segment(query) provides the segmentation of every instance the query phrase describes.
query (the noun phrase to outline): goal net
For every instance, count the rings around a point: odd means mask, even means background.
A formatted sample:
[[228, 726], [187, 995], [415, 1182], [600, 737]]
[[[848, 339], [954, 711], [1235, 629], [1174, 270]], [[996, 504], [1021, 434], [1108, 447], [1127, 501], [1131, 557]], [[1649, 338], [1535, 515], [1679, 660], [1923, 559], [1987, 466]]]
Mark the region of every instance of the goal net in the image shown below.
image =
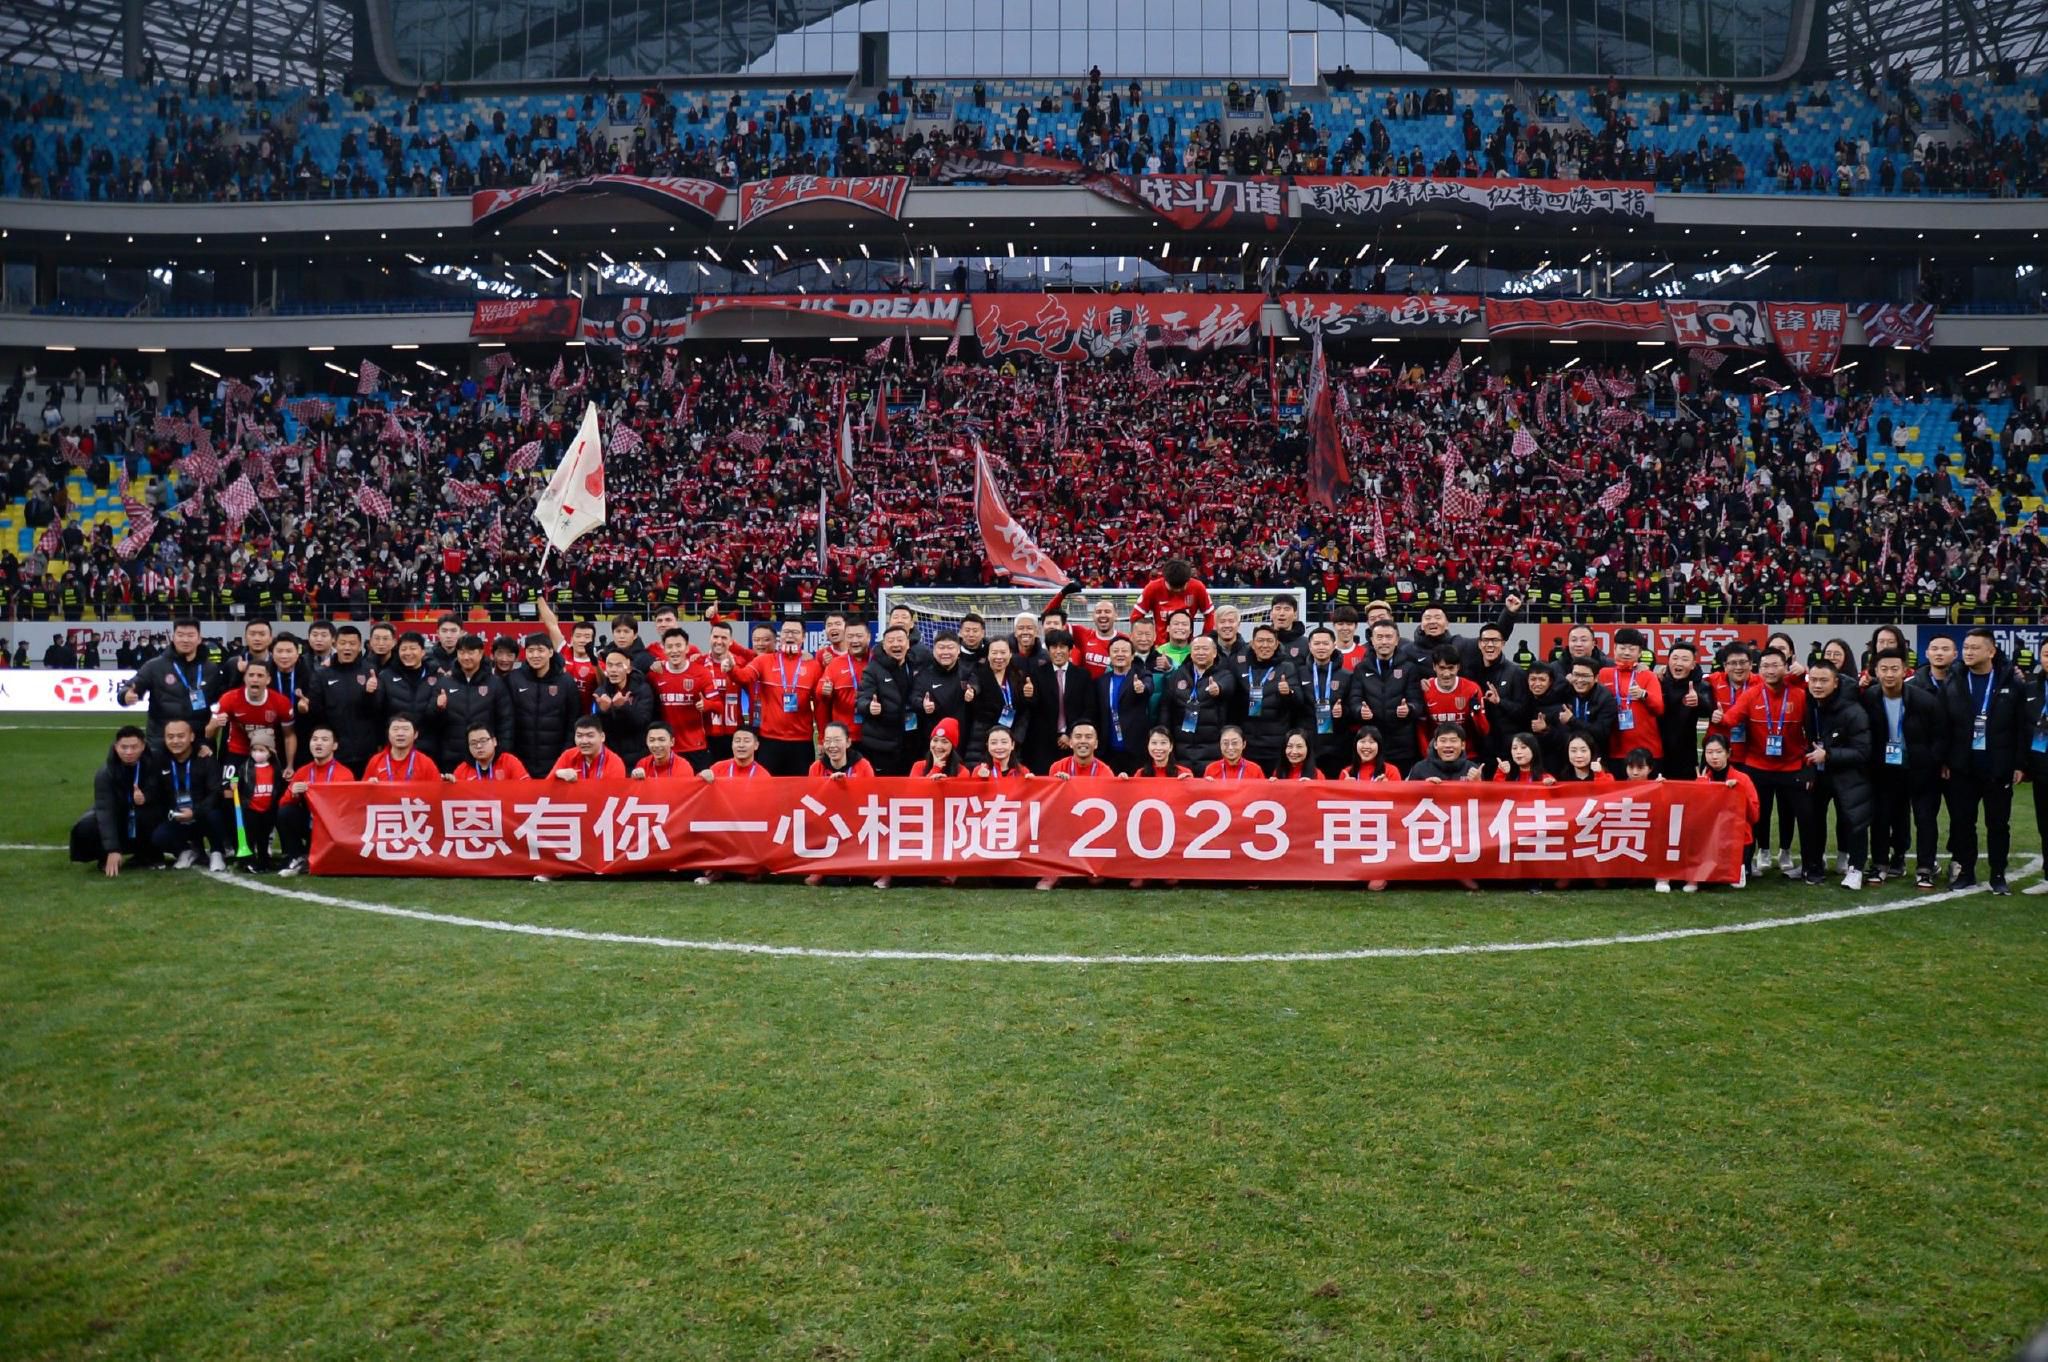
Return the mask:
[[[891, 587], [879, 591], [880, 617], [885, 624], [893, 608], [900, 606], [910, 609], [919, 639], [928, 645], [939, 632], [955, 629], [969, 613], [981, 615], [991, 635], [1006, 635], [1018, 613], [1042, 614], [1054, 592], [1039, 588]], [[1208, 588], [1213, 605], [1238, 608], [1244, 634], [1269, 619], [1274, 598], [1283, 596], [1295, 600], [1298, 617], [1306, 620], [1306, 592], [1298, 588]], [[1114, 606], [1119, 627], [1127, 623], [1141, 592], [1139, 586], [1080, 591], [1061, 603], [1072, 628], [1084, 627], [1095, 602], [1106, 599]]]

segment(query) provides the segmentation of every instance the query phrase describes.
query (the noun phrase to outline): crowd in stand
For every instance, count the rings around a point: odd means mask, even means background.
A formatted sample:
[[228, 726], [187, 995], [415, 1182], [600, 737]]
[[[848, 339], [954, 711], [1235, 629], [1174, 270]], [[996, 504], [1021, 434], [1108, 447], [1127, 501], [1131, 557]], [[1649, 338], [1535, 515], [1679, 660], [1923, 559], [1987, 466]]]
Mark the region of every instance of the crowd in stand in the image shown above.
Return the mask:
[[[992, 584], [970, 500], [977, 442], [1043, 549], [1079, 580], [1120, 583], [1180, 551], [1215, 585], [1303, 587], [1310, 601], [1481, 602], [1521, 588], [1545, 606], [1756, 611], [1791, 619], [1942, 604], [2039, 615], [2048, 610], [2048, 552], [2020, 499], [2039, 490], [2040, 409], [2021, 401], [1998, 432], [1967, 397], [1957, 408], [1954, 450], [1918, 468], [1873, 466], [1871, 455], [1901, 435], [1864, 395], [1743, 401], [1664, 371], [1573, 369], [1502, 376], [1478, 366], [1333, 366], [1350, 482], [1326, 509], [1306, 497], [1300, 356], [1188, 355], [1137, 368], [1120, 358], [1062, 366], [901, 358], [900, 343], [886, 365], [789, 358], [758, 350], [688, 362], [657, 351], [528, 369], [503, 358], [486, 376], [427, 380], [408, 397], [330, 400], [296, 393], [270, 376], [174, 379], [166, 393], [127, 381], [124, 415], [84, 431], [16, 429], [0, 459], [0, 484], [27, 509], [36, 550], [0, 553], [0, 587], [15, 618], [156, 617], [349, 611], [374, 615], [403, 603], [503, 613], [535, 591], [617, 612], [666, 604], [743, 613], [870, 601], [882, 585]], [[531, 503], [588, 402], [606, 412], [608, 521], [543, 582]], [[154, 474], [130, 518], [150, 528], [124, 537], [69, 515], [67, 477], [81, 470], [96, 483]], [[832, 475], [842, 412], [857, 431], [851, 486]], [[828, 562], [817, 558], [820, 479], [826, 481]], [[1828, 449], [1810, 414], [1847, 433]]]
[[[72, 112], [60, 90], [26, 91], [0, 114], [25, 195], [70, 198], [82, 173], [84, 197], [124, 202], [452, 195], [599, 173], [705, 177], [728, 183], [791, 174], [927, 174], [945, 150], [1000, 148], [1064, 158], [1104, 171], [1152, 173], [1435, 175], [1655, 181], [1661, 188], [1753, 189], [1733, 138], [1796, 126], [1801, 108], [1833, 103], [1827, 90], [1738, 100], [1722, 87], [1678, 90], [1644, 114], [1629, 107], [1618, 80], [1592, 90], [1593, 125], [1540, 121], [1550, 98], [1482, 124], [1473, 106], [1459, 107], [1459, 149], [1431, 157], [1399, 136], [1405, 121], [1454, 111], [1452, 90], [1391, 89], [1361, 122], [1338, 126], [1271, 88], [1259, 94], [1232, 81], [1224, 106], [1234, 113], [1263, 112], [1257, 126], [1150, 112], [1140, 81], [1114, 89], [1093, 69], [1084, 83], [1005, 110], [991, 108], [984, 84], [973, 87], [973, 114], [947, 109], [908, 80], [862, 111], [815, 112], [811, 92], [791, 89], [778, 104], [751, 111], [739, 96], [591, 86], [566, 127], [558, 113], [512, 115], [484, 97], [454, 132], [422, 127], [422, 103], [447, 100], [447, 92], [424, 90], [410, 98], [363, 88], [352, 92], [357, 111], [386, 112], [363, 136], [347, 132], [332, 163], [316, 156], [281, 107], [254, 98], [241, 119], [189, 115], [173, 87], [157, 89], [158, 127], [141, 150], [124, 155], [76, 130], [41, 135], [37, 125]], [[2038, 194], [2048, 190], [2048, 168], [2039, 113], [2024, 127], [2004, 127], [1954, 94], [1952, 120], [1970, 131], [1965, 141], [1923, 143], [1914, 135], [1921, 115], [1908, 87], [1862, 138], [1837, 140], [1833, 165], [1795, 158], [1776, 131], [1770, 170], [1780, 189], [1796, 192]], [[1643, 124], [1666, 124], [1696, 108], [1721, 120], [1683, 150], [1644, 144]], [[292, 115], [317, 125], [331, 116], [333, 102], [323, 95], [291, 105]], [[1056, 111], [1079, 117], [1055, 132], [1045, 118]]]
[[[829, 613], [822, 646], [806, 654], [804, 626], [712, 622], [693, 635], [672, 610], [655, 617], [651, 650], [635, 616], [563, 625], [541, 602], [542, 631], [490, 643], [444, 615], [433, 639], [386, 624], [314, 623], [304, 639], [252, 620], [238, 649], [215, 664], [201, 652], [198, 621], [178, 621], [169, 651], [144, 663], [120, 693], [123, 705], [146, 705], [147, 725], [121, 729], [95, 782], [95, 808], [74, 831], [74, 856], [116, 876], [132, 865], [223, 868], [231, 847], [257, 872], [270, 870], [273, 831], [288, 875], [306, 868], [309, 790], [330, 783], [899, 777], [1007, 781], [1019, 778], [1499, 782], [1568, 787], [1624, 781], [1713, 781], [1741, 790], [1748, 820], [1743, 880], [1772, 868], [1815, 885], [1828, 879], [1830, 830], [1845, 889], [1905, 876], [1930, 889], [1945, 858], [1952, 890], [1976, 884], [1982, 821], [1990, 891], [2007, 893], [2014, 789], [2048, 779], [2048, 667], [2022, 673], [1985, 629], [1934, 641], [1916, 671], [1899, 628], [1881, 625], [1863, 650], [1834, 639], [1802, 663], [1781, 634], [1759, 651], [1735, 642], [1710, 658], [1681, 638], [1652, 658], [1636, 629], [1617, 630], [1609, 657], [1580, 625], [1553, 662], [1506, 655], [1520, 596], [1469, 639], [1451, 635], [1443, 610], [1430, 608], [1406, 637], [1386, 602], [1338, 607], [1311, 629], [1287, 594], [1251, 629], [1234, 606], [1215, 604], [1187, 561], [1169, 558], [1125, 618], [1106, 600], [1069, 592], [995, 627], [973, 613], [922, 643], [908, 606], [879, 622]], [[2035, 818], [2048, 844], [2048, 800], [2035, 800]], [[1944, 802], [1949, 836], [1936, 845]]]

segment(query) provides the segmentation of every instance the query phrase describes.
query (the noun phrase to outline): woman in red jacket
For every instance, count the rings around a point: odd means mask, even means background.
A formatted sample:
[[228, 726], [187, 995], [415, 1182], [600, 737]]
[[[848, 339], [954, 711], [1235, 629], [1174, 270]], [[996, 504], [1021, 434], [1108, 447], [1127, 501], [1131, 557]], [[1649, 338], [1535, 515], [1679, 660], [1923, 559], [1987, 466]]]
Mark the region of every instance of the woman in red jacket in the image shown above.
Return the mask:
[[1356, 739], [1357, 764], [1344, 768], [1337, 779], [1344, 781], [1384, 781], [1401, 779], [1400, 771], [1383, 758], [1381, 733], [1375, 725], [1366, 725], [1360, 729]]
[[[1754, 841], [1753, 825], [1758, 817], [1760, 809], [1759, 795], [1751, 778], [1731, 762], [1731, 749], [1728, 740], [1720, 735], [1710, 735], [1705, 741], [1702, 752], [1704, 768], [1699, 780], [1710, 783], [1722, 783], [1741, 792], [1744, 800], [1743, 813], [1744, 821], [1742, 855], [1742, 865], [1734, 888], [1746, 887], [1750, 848]], [[1685, 892], [1694, 892], [1698, 886], [1688, 882], [1684, 887]]]
[[911, 778], [947, 778], [966, 774], [958, 753], [959, 721], [948, 717], [935, 725], [929, 740], [928, 757], [915, 762], [910, 771]]
[[1147, 761], [1136, 774], [1140, 778], [1189, 779], [1195, 778], [1195, 772], [1190, 768], [1175, 761], [1173, 735], [1164, 727], [1154, 727], [1148, 736], [1146, 745]]

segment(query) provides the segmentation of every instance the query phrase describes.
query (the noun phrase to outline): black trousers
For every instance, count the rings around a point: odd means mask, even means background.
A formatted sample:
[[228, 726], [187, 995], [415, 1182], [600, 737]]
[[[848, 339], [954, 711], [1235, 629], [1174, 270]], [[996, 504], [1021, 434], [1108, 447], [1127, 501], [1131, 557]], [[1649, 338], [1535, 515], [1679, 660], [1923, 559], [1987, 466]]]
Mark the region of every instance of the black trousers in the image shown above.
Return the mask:
[[1978, 857], [1978, 814], [1981, 807], [1986, 826], [1986, 838], [1990, 875], [2004, 877], [2010, 852], [2013, 788], [2009, 778], [2001, 781], [1981, 778], [1973, 769], [1953, 769], [1948, 794], [1952, 853], [1965, 876], [1974, 876]]
[[[1759, 817], [1753, 828], [1756, 850], [1767, 857], [1771, 851], [1770, 827], [1773, 807], [1777, 808], [1785, 849], [1791, 846], [1793, 828], [1804, 829], [1809, 801], [1807, 778], [1803, 772], [1770, 772], [1751, 767], [1748, 772], [1759, 795]], [[1818, 862], [1807, 860], [1805, 839], [1802, 835], [1802, 859], [1807, 870], [1819, 870]]]
[[[309, 854], [311, 829], [310, 811], [304, 801], [282, 805], [277, 811], [275, 823], [281, 851], [287, 860], [305, 857]], [[251, 840], [254, 847], [254, 835], [252, 830]]]
[[903, 749], [899, 746], [871, 745], [864, 740], [858, 747], [858, 754], [867, 760], [879, 777], [899, 777], [907, 774], [908, 766]]
[[805, 776], [815, 758], [814, 748], [808, 740], [784, 740], [762, 738], [760, 745], [759, 760], [772, 776], [795, 777]]
[[1850, 818], [1829, 777], [1822, 773], [1816, 780], [1809, 797], [1807, 815], [1801, 829], [1801, 857], [1807, 872], [1826, 869], [1827, 816], [1830, 805], [1834, 806], [1837, 847], [1846, 857], [1848, 866], [1859, 871], [1865, 867], [1868, 849], [1868, 825]]
[[1934, 842], [1942, 791], [1935, 771], [1879, 765], [1873, 772], [1875, 811], [1871, 837], [1872, 864], [1904, 867], [1909, 851], [1913, 853], [1917, 870], [1932, 872], [1936, 856]]

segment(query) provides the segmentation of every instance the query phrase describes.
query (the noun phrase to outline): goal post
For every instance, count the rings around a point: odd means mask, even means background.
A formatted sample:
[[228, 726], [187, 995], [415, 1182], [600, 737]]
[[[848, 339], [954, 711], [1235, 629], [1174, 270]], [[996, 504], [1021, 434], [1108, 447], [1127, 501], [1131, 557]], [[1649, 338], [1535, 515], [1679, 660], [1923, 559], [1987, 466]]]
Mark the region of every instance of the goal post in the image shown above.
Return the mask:
[[[993, 636], [1007, 634], [1016, 614], [1042, 614], [1053, 598], [1053, 590], [1037, 588], [932, 587], [884, 587], [878, 594], [880, 618], [884, 625], [893, 609], [900, 606], [910, 609], [919, 640], [927, 644], [941, 631], [953, 629], [969, 614], [981, 615]], [[1245, 634], [1269, 619], [1276, 596], [1294, 600], [1299, 618], [1306, 619], [1307, 593], [1302, 588], [1208, 588], [1213, 605], [1238, 608]], [[1077, 591], [1061, 604], [1074, 628], [1085, 625], [1094, 603], [1105, 598], [1112, 603], [1120, 626], [1128, 622], [1142, 587], [1116, 587]]]

